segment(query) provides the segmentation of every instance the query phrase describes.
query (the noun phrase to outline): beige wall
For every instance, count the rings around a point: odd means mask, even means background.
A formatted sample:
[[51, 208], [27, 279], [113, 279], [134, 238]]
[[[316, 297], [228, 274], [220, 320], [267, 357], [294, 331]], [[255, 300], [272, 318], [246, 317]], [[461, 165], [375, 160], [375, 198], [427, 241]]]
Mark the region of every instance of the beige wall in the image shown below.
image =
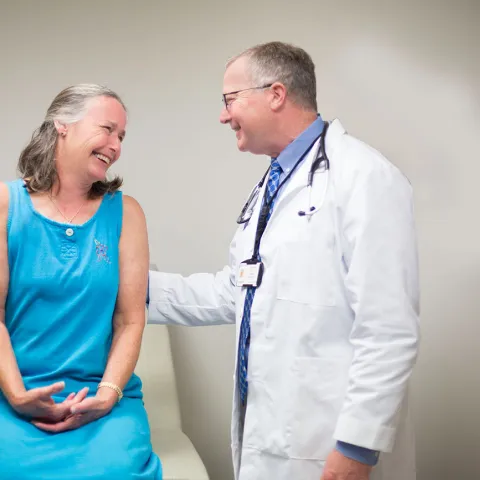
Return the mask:
[[[123, 157], [116, 170], [125, 176], [125, 192], [133, 195], [142, 203], [148, 220], [152, 259], [162, 270], [183, 272], [214, 271], [224, 265], [236, 217], [247, 193], [266, 167], [268, 159], [237, 153], [233, 133], [218, 123], [223, 66], [228, 57], [257, 42], [279, 39], [299, 44], [311, 53], [317, 66], [319, 111], [327, 118], [339, 117], [350, 132], [377, 147], [407, 174], [415, 188], [422, 275], [422, 350], [412, 389], [417, 434], [419, 480], [472, 480], [480, 477], [480, 308], [479, 304], [480, 274], [479, 153], [473, 144], [480, 131], [479, 93], [480, 67], [480, 3], [476, 0], [422, 0], [345, 2], [320, 0], [192, 1], [0, 1], [0, 179], [12, 179], [19, 152], [55, 94], [66, 85], [81, 82], [106, 83], [121, 94], [130, 108], [130, 121]], [[173, 329], [172, 336], [184, 427], [205, 460], [212, 480], [230, 480], [229, 423], [234, 343], [233, 327], [210, 327], [201, 329]]]

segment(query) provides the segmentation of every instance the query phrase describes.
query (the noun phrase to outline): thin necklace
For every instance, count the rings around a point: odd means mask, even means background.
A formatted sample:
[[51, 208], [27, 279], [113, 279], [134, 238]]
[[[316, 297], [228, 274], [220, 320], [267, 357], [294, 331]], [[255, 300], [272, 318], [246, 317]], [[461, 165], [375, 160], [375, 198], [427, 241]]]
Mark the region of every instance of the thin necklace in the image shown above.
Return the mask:
[[75, 214], [70, 219], [64, 215], [64, 214], [60, 209], [54, 200], [50, 192], [49, 191], [48, 196], [50, 200], [56, 209], [62, 216], [66, 221], [66, 223], [71, 224], [72, 222], [77, 216], [81, 210], [87, 202], [87, 200], [84, 201], [79, 208]]

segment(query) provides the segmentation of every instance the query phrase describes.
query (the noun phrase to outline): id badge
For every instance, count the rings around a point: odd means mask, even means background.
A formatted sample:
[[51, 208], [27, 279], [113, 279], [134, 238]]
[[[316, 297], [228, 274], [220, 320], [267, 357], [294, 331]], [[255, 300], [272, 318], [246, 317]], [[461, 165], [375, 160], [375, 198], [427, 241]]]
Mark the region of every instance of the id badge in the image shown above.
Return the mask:
[[263, 263], [259, 261], [254, 259], [250, 259], [245, 261], [240, 264], [237, 277], [237, 286], [242, 287], [256, 287], [260, 286], [262, 278], [263, 272]]

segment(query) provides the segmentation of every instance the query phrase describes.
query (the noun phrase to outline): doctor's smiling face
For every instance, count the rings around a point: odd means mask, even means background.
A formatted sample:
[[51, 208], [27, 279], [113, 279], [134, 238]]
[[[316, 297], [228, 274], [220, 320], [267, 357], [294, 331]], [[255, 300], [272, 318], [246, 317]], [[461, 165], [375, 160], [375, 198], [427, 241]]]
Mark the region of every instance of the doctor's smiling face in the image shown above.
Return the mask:
[[272, 85], [254, 85], [249, 74], [249, 59], [245, 57], [239, 57], [228, 65], [224, 75], [223, 90], [224, 105], [220, 117], [220, 122], [229, 125], [236, 132], [237, 144], [240, 151], [246, 151], [256, 154], [271, 154], [271, 147], [269, 139], [272, 131], [273, 117], [271, 102], [273, 98]]

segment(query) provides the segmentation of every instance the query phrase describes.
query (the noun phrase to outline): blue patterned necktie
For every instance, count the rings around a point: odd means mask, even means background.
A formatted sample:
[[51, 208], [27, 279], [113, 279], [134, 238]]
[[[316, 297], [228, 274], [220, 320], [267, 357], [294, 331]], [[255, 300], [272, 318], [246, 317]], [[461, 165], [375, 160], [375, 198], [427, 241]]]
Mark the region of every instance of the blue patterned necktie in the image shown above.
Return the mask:
[[[248, 357], [250, 338], [250, 315], [256, 288], [254, 287], [247, 287], [243, 315], [240, 329], [237, 368], [237, 374], [240, 397], [243, 405], [245, 404], [248, 388], [247, 372], [248, 370]], [[266, 187], [264, 201], [268, 203], [279, 186], [279, 182], [282, 171], [280, 164], [275, 160], [271, 164], [270, 172]], [[275, 201], [275, 198], [270, 205], [267, 217], [267, 222], [271, 215]]]

